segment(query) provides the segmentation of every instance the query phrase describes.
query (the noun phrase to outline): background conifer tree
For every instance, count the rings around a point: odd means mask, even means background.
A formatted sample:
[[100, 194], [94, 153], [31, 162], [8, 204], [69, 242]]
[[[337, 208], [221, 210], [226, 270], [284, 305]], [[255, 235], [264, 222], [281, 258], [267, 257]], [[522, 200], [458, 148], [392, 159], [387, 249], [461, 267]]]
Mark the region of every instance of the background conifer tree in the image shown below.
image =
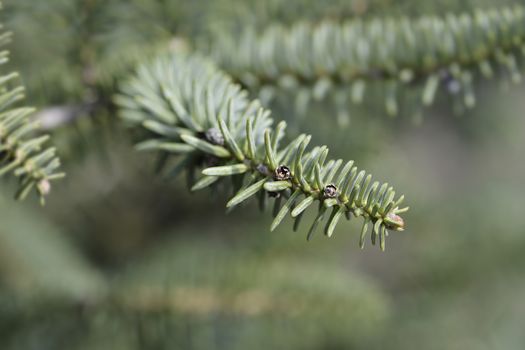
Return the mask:
[[0, 192], [0, 349], [398, 349], [414, 348], [447, 349], [522, 348], [525, 313], [517, 301], [524, 292], [522, 248], [525, 242], [521, 221], [525, 184], [522, 74], [525, 51], [525, 7], [520, 1], [298, 0], [154, 0], [4, 0], [0, 23]]

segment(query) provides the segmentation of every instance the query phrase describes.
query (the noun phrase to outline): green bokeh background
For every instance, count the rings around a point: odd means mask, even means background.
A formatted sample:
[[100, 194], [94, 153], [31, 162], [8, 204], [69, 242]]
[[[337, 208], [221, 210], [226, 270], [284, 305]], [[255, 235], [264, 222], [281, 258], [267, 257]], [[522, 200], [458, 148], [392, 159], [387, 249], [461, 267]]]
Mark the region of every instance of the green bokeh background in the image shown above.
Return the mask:
[[[522, 222], [525, 205], [525, 118], [525, 88], [495, 81], [478, 83], [478, 104], [472, 111], [456, 117], [444, 97], [416, 123], [408, 114], [390, 120], [374, 107], [383, 101], [371, 99], [367, 107], [351, 108], [349, 124], [341, 129], [330, 103], [315, 103], [306, 116], [299, 118], [283, 102], [275, 103], [273, 116], [288, 119], [291, 129], [312, 133], [315, 142], [328, 144], [334, 156], [354, 159], [381, 180], [388, 180], [407, 196], [406, 232], [391, 233], [384, 253], [369, 245], [362, 252], [357, 245], [360, 223], [354, 220], [340, 225], [332, 239], [319, 235], [307, 243], [303, 232], [292, 232], [289, 221], [270, 234], [271, 213], [260, 213], [255, 202], [225, 215], [226, 193], [188, 193], [183, 176], [173, 180], [155, 172], [155, 158], [132, 151], [132, 135], [121, 127], [111, 109], [90, 110], [71, 123], [52, 130], [69, 176], [55, 187], [47, 207], [39, 208], [35, 200], [17, 204], [10, 197], [12, 183], [2, 180], [0, 203], [0, 349], [503, 349], [522, 349], [525, 345], [525, 304], [521, 299], [525, 292], [525, 227]], [[75, 106], [109, 98], [115, 90], [115, 81], [126, 75], [126, 68], [114, 68], [115, 57], [138, 47], [151, 52], [174, 38], [200, 43], [212, 28], [230, 29], [249, 25], [263, 26], [271, 21], [292, 22], [300, 18], [315, 19], [334, 16], [416, 15], [504, 5], [503, 1], [345, 1], [269, 1], [266, 5], [253, 1], [127, 1], [5, 0], [2, 22], [15, 32], [12, 66], [19, 70], [28, 88], [28, 100], [39, 107]]]

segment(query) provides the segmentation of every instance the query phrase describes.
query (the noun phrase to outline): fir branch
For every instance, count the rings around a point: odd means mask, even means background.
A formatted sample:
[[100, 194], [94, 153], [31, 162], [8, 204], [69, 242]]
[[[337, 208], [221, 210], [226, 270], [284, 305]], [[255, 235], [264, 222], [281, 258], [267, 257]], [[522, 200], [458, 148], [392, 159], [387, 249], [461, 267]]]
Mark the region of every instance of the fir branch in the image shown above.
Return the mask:
[[[45, 201], [43, 197], [51, 191], [51, 181], [62, 178], [65, 173], [58, 172], [60, 161], [56, 154], [56, 148], [45, 145], [50, 136], [38, 134], [39, 124], [31, 117], [35, 109], [26, 107], [20, 107], [16, 104], [24, 98], [24, 88], [16, 83], [19, 73], [13, 72], [0, 76], [0, 177], [10, 173], [19, 179], [19, 188], [16, 195], [17, 199], [23, 199], [35, 188], [43, 205]], [[5, 32], [0, 35], [0, 46], [10, 42], [11, 32]], [[0, 56], [0, 65], [7, 64], [9, 51], [1, 51]]]
[[219, 35], [209, 51], [221, 67], [247, 88], [256, 89], [267, 86], [276, 86], [286, 88], [308, 87], [315, 98], [322, 99], [332, 89], [340, 87], [352, 87], [346, 98], [355, 103], [361, 103], [368, 83], [385, 82], [385, 107], [388, 113], [394, 115], [398, 113], [398, 95], [408, 83], [422, 87], [420, 103], [425, 106], [431, 105], [441, 85], [454, 95], [460, 94], [464, 106], [471, 108], [475, 103], [473, 84], [478, 72], [485, 78], [492, 78], [498, 69], [506, 72], [513, 82], [520, 82], [522, 78], [520, 70], [525, 49], [525, 9], [521, 6], [489, 10], [477, 10], [472, 13], [450, 14], [443, 16], [424, 16], [414, 19], [406, 17], [363, 20], [357, 19], [340, 22], [328, 20], [318, 23], [299, 22], [292, 26], [272, 25], [263, 31], [247, 30], [238, 35]]
[[409, 208], [399, 208], [404, 196], [396, 199], [394, 189], [387, 184], [372, 181], [372, 176], [358, 170], [353, 161], [329, 160], [327, 146], [315, 147], [307, 150], [311, 137], [303, 134], [285, 144], [284, 140], [286, 123], [282, 122], [272, 128], [273, 121], [268, 110], [262, 108], [258, 100], [249, 101], [246, 92], [232, 82], [228, 76], [215, 68], [213, 64], [196, 56], [171, 55], [140, 66], [136, 76], [123, 85], [121, 94], [115, 97], [115, 102], [121, 107], [120, 116], [130, 124], [148, 130], [153, 137], [137, 145], [139, 149], [158, 150], [184, 156], [181, 167], [191, 171], [196, 167], [204, 168], [203, 175], [192, 188], [199, 189], [214, 185], [222, 179], [234, 176], [239, 188], [226, 206], [234, 207], [257, 195], [264, 200], [269, 195], [276, 198], [275, 217], [272, 228], [277, 227], [284, 217], [290, 213], [295, 220], [295, 228], [306, 209], [318, 203], [318, 214], [308, 233], [309, 240], [323, 219], [328, 218], [325, 230], [326, 236], [331, 236], [337, 223], [343, 214], [349, 219], [353, 216], [364, 218], [365, 223], [372, 226], [372, 242], [379, 240], [382, 250], [389, 230], [401, 231], [404, 227], [403, 219], [399, 215]]

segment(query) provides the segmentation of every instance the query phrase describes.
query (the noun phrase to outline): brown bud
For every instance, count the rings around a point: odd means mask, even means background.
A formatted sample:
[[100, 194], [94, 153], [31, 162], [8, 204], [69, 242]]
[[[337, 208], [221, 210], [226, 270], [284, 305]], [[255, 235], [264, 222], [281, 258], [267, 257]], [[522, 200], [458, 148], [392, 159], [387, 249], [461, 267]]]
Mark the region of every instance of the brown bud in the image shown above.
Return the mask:
[[337, 187], [335, 185], [331, 184], [324, 186], [323, 193], [325, 198], [333, 198], [337, 197], [338, 193]]
[[280, 181], [288, 180], [291, 179], [291, 171], [287, 166], [281, 165], [280, 166], [276, 168], [274, 175], [274, 179]]
[[393, 212], [391, 212], [386, 216], [385, 221], [385, 223], [388, 229], [396, 230], [399, 231], [403, 231], [405, 226], [403, 218]]

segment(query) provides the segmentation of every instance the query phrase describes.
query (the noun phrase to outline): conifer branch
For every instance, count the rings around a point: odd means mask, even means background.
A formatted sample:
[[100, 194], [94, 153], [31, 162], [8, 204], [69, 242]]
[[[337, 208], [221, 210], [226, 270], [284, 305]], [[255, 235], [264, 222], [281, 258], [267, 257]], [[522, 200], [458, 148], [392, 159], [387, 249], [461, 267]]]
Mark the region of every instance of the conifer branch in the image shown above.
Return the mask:
[[[328, 160], [328, 150], [326, 146], [308, 148], [311, 137], [303, 134], [288, 142], [284, 143], [286, 123], [281, 122], [274, 126], [268, 110], [262, 108], [258, 100], [249, 101], [246, 93], [225, 74], [215, 68], [213, 64], [196, 56], [173, 55], [159, 58], [151, 63], [141, 65], [135, 77], [122, 86], [122, 93], [115, 97], [122, 118], [131, 125], [141, 127], [149, 132], [149, 136], [136, 146], [140, 150], [156, 150], [184, 156], [179, 168], [186, 168], [191, 172], [196, 168], [203, 168], [201, 177], [193, 186], [193, 190], [213, 186], [225, 178], [233, 177], [237, 188], [236, 193], [227, 203], [228, 208], [234, 207], [257, 195], [264, 201], [269, 196], [275, 198], [274, 219], [271, 229], [275, 229], [287, 215], [291, 215], [297, 227], [305, 210], [317, 203], [317, 215], [307, 234], [309, 240], [321, 222], [326, 219], [325, 234], [330, 237], [342, 215], [349, 219], [353, 216], [364, 218], [365, 227], [372, 226], [372, 243], [379, 241], [381, 249], [385, 249], [385, 239], [389, 230], [402, 231], [404, 227], [403, 219], [399, 215], [409, 208], [399, 208], [404, 196], [396, 198], [394, 189], [385, 183], [372, 182], [372, 176], [354, 166], [354, 161]], [[363, 229], [362, 247], [367, 230]]]
[[431, 105], [441, 85], [454, 95], [460, 95], [465, 107], [473, 107], [475, 103], [473, 84], [478, 71], [484, 78], [492, 78], [498, 70], [502, 70], [516, 83], [521, 81], [522, 75], [520, 71], [525, 50], [525, 11], [523, 6], [516, 6], [490, 10], [477, 10], [471, 13], [451, 14], [444, 16], [425, 16], [415, 19], [405, 17], [364, 20], [357, 19], [339, 22], [329, 20], [319, 23], [300, 22], [288, 28], [278, 24], [270, 26], [264, 31], [248, 30], [239, 35], [220, 35], [213, 42], [211, 53], [220, 66], [238, 81], [250, 89], [258, 89], [265, 86], [276, 86], [286, 88], [308, 87], [315, 98], [320, 99], [327, 95], [332, 88], [352, 87], [346, 98], [355, 103], [361, 103], [369, 82], [385, 82], [385, 107], [388, 113], [394, 115], [398, 113], [398, 96], [407, 84], [415, 84], [422, 87], [420, 103], [425, 106]]
[[[39, 124], [30, 116], [35, 112], [33, 108], [16, 106], [18, 102], [24, 98], [24, 88], [17, 83], [18, 73], [13, 72], [0, 76], [0, 177], [6, 174], [11, 174], [19, 179], [19, 187], [16, 195], [16, 199], [24, 199], [34, 188], [39, 196], [42, 204], [45, 202], [44, 197], [51, 191], [51, 181], [62, 178], [65, 174], [59, 171], [60, 161], [56, 154], [56, 148], [46, 145], [50, 136], [38, 134]], [[4, 45], [11, 41], [12, 32], [5, 32], [0, 35], [0, 45]], [[5, 65], [8, 61], [9, 52], [4, 50], [0, 54], [0, 65]]]

